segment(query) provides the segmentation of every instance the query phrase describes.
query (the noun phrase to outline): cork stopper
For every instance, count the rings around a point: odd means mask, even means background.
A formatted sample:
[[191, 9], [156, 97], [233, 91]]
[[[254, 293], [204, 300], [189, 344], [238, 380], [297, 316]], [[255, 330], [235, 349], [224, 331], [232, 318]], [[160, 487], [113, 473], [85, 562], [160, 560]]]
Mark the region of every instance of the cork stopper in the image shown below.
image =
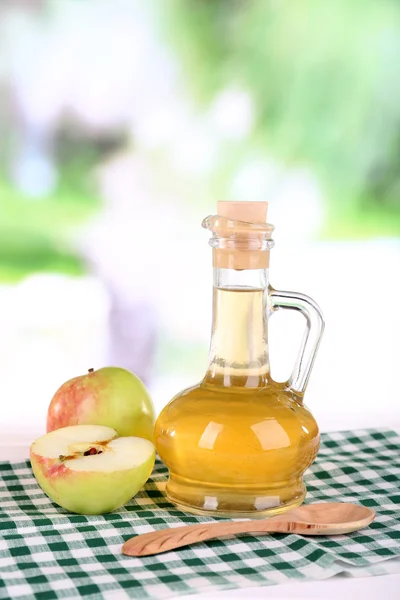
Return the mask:
[[269, 249], [266, 245], [266, 240], [269, 240], [273, 227], [266, 223], [268, 202], [249, 202], [219, 201], [217, 205], [218, 213], [207, 226], [214, 234], [219, 243], [213, 245], [213, 265], [218, 268], [228, 268], [237, 270], [252, 269], [263, 269], [269, 267]]
[[268, 202], [254, 202], [232, 201], [217, 201], [217, 209], [218, 215], [230, 219], [230, 220], [241, 221], [252, 223], [260, 223], [265, 224], [267, 220]]

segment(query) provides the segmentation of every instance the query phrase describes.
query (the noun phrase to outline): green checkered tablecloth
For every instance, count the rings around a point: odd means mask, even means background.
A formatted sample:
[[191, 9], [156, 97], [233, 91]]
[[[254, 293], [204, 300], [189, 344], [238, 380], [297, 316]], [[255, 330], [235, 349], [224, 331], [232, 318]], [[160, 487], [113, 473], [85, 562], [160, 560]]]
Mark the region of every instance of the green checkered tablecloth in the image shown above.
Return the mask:
[[133, 535], [148, 532], [155, 529], [213, 520], [185, 514], [168, 503], [163, 494], [168, 470], [158, 461], [152, 478], [141, 492], [123, 510], [103, 516], [82, 516], [70, 514], [52, 504], [37, 485], [28, 462], [13, 464], [6, 462], [0, 463], [0, 598], [49, 600], [60, 598], [173, 598], [185, 593], [276, 584], [293, 580], [324, 579], [339, 573], [354, 575], [374, 575], [400, 571], [400, 438], [395, 432], [384, 430], [360, 430], [360, 431], [323, 434], [321, 451], [307, 475], [307, 503], [330, 500], [360, 503], [375, 509], [378, 516], [369, 528], [346, 536], [305, 538], [292, 534], [257, 537], [249, 536], [201, 543], [188, 548], [152, 557], [130, 558], [120, 554], [121, 544]]

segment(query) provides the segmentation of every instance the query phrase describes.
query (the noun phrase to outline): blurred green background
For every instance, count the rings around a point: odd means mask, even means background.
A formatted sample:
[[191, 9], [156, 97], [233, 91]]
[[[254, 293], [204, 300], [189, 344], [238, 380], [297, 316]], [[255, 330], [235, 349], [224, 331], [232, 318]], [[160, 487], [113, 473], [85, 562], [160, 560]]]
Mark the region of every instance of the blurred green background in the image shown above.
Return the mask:
[[[244, 161], [272, 157], [287, 168], [303, 166], [311, 170], [321, 186], [325, 217], [314, 235], [330, 239], [347, 239], [395, 236], [400, 235], [400, 3], [396, 0], [298, 0], [287, 1], [167, 0], [163, 2], [149, 2], [146, 12], [147, 25], [167, 47], [180, 72], [180, 85], [198, 111], [206, 110], [220, 89], [233, 85], [247, 93], [252, 102], [253, 127], [239, 139], [222, 142], [217, 159], [201, 184], [201, 192], [213, 198], [226, 197], [230, 179]], [[80, 275], [86, 268], [78, 253], [68, 243], [72, 231], [102, 207], [99, 195], [89, 175], [111, 150], [123, 147], [128, 137], [133, 146], [138, 142], [120, 124], [103, 135], [80, 129], [79, 121], [62, 117], [55, 128], [52, 149], [57, 181], [32, 202], [32, 193], [13, 178], [13, 160], [17, 160], [22, 138], [9, 64], [23, 37], [9, 15], [18, 10], [21, 28], [55, 26], [68, 16], [71, 2], [4, 2], [1, 9], [3, 50], [0, 66], [2, 101], [0, 105], [1, 132], [0, 233], [0, 280], [15, 281], [32, 272], [46, 270]], [[145, 150], [161, 171], [168, 168], [167, 149]], [[79, 2], [99, 6], [102, 2]], [[80, 131], [80, 135], [69, 135], [71, 131]], [[111, 43], [105, 34], [104, 44]]]

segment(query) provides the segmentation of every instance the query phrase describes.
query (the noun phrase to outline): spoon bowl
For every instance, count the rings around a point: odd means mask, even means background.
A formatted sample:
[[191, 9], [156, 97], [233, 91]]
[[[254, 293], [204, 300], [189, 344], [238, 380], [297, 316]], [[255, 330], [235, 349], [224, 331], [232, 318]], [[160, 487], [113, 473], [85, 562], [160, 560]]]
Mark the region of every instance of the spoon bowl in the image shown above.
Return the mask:
[[[360, 521], [364, 522], [369, 519], [368, 524], [372, 521], [375, 516], [375, 511], [367, 507], [349, 503], [331, 502], [333, 503], [320, 503], [304, 505], [289, 511], [276, 518], [278, 520], [287, 520], [312, 524], [315, 525], [322, 525], [325, 529], [329, 527], [336, 528], [340, 526], [346, 527], [351, 526]], [[268, 520], [272, 523], [275, 517]]]

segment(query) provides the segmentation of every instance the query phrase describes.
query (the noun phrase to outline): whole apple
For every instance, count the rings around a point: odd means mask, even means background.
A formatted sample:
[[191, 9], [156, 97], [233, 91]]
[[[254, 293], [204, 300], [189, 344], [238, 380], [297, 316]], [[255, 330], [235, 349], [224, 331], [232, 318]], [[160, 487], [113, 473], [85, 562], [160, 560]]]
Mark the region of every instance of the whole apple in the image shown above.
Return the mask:
[[150, 441], [135, 437], [118, 437], [117, 432], [110, 427], [90, 425], [82, 425], [62, 428], [46, 434], [31, 444], [30, 455], [32, 468], [38, 483], [42, 489], [53, 501], [70, 511], [82, 514], [101, 514], [113, 511], [126, 503], [140, 490], [151, 474], [155, 459], [155, 447]]
[[88, 373], [65, 382], [55, 394], [50, 404], [47, 415], [47, 432], [68, 426], [77, 425], [101, 425], [113, 428], [121, 436], [132, 436], [144, 438], [153, 441], [153, 433], [155, 416], [151, 399], [144, 385], [139, 378], [129, 371], [118, 367], [106, 367], [98, 370], [90, 369]]

